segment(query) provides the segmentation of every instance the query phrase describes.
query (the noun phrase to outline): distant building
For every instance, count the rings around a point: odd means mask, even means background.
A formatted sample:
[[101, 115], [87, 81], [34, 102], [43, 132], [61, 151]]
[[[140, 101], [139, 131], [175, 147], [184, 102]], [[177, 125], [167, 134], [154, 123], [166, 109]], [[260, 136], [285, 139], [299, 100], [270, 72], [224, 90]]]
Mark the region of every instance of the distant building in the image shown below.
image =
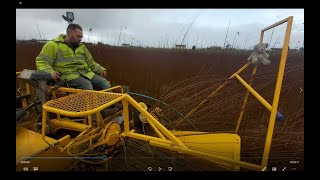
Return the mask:
[[122, 44], [122, 47], [130, 47], [130, 44]]
[[281, 52], [282, 50], [282, 48], [271, 48], [271, 51], [277, 52]]
[[222, 49], [222, 47], [216, 46], [211, 46], [206, 49], [220, 50]]
[[178, 49], [186, 49], [186, 45], [175, 45], [175, 48]]
[[[288, 48], [288, 53], [294, 53], [302, 55], [304, 54], [304, 48], [294, 49], [292, 49]], [[278, 53], [282, 53], [282, 48], [271, 48], [271, 52]]]

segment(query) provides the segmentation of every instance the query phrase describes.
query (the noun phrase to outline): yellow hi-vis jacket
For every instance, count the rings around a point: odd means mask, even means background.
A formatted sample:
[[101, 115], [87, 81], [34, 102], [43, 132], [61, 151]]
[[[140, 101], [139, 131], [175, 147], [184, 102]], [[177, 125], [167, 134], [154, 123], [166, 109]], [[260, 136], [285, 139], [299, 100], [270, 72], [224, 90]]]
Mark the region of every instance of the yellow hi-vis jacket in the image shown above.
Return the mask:
[[64, 42], [65, 35], [62, 34], [56, 38], [52, 41], [47, 42], [43, 47], [40, 53], [36, 59], [36, 64], [37, 70], [44, 71], [51, 74], [55, 72], [61, 72], [61, 80], [65, 80], [67, 81], [78, 78], [81, 75], [86, 77], [91, 80], [95, 73], [99, 74], [106, 70], [106, 69], [94, 61], [92, 56], [88, 50], [83, 43], [78, 44], [80, 45], [75, 50], [75, 51]]

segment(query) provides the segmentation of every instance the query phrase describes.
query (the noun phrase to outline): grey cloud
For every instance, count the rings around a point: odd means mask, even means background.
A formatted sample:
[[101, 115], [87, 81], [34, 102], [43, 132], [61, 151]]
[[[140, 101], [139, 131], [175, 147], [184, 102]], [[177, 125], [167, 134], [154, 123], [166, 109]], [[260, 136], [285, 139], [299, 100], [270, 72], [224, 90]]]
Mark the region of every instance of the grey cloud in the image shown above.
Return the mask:
[[[84, 37], [83, 41], [93, 40], [116, 45], [118, 44], [120, 31], [122, 26], [120, 43], [141, 43], [145, 46], [152, 46], [161, 44], [168, 42], [171, 47], [175, 42], [180, 43], [192, 20], [196, 15], [200, 15], [188, 32], [185, 41], [189, 46], [194, 45], [206, 47], [215, 45], [222, 46], [224, 42], [229, 18], [231, 21], [229, 34], [227, 39], [229, 43], [235, 42], [235, 47], [243, 47], [246, 43], [246, 47], [249, 48], [259, 41], [260, 34], [260, 30], [269, 25], [270, 22], [275, 22], [280, 18], [287, 16], [287, 11], [279, 14], [277, 10], [268, 11], [256, 10], [249, 13], [245, 10], [234, 13], [230, 10], [226, 11], [229, 13], [221, 19], [223, 11], [219, 11], [208, 9], [203, 10], [193, 9], [184, 11], [172, 9], [76, 9], [16, 9], [16, 38], [38, 38], [39, 34], [36, 25], [37, 24], [41, 33], [44, 38], [51, 39], [62, 33], [64, 33], [68, 23], [62, 19], [61, 15], [65, 15], [66, 11], [72, 11], [75, 15], [75, 19], [74, 23], [80, 24], [84, 30]], [[292, 42], [303, 41], [303, 31], [298, 31], [304, 27], [301, 24], [302, 17], [297, 17], [298, 22], [293, 24], [291, 39]], [[272, 40], [273, 42], [278, 35], [280, 40], [283, 35], [279, 35], [283, 31], [279, 27], [274, 33]], [[239, 24], [241, 14], [245, 15], [246, 20]], [[254, 13], [264, 14], [260, 19], [254, 16]], [[301, 15], [301, 11], [295, 10], [293, 14]], [[266, 38], [270, 36], [270, 32], [265, 34]], [[277, 19], [271, 19], [277, 16]], [[88, 31], [92, 28], [91, 32]], [[219, 15], [219, 17], [213, 15]]]

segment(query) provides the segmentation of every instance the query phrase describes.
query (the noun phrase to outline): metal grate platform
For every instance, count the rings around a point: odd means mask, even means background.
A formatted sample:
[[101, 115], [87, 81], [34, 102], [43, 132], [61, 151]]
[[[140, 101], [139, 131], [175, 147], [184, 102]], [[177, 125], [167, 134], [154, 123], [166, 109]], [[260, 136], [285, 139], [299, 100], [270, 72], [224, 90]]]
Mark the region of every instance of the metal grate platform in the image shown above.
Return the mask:
[[60, 98], [52, 100], [49, 101], [45, 103], [45, 105], [53, 108], [71, 112], [82, 112], [94, 109], [99, 107], [117, 98], [121, 97], [121, 94], [114, 94], [103, 92], [88, 91], [84, 91], [82, 92], [70, 95]]

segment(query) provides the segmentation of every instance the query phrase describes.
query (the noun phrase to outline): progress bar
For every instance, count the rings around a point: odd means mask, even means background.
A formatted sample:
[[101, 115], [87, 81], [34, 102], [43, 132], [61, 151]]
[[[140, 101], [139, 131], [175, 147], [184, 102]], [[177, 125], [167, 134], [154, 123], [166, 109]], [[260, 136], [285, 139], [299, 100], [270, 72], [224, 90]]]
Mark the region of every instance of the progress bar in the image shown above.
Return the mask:
[[99, 157], [24, 157], [24, 159], [80, 159], [78, 158], [83, 159], [98, 159], [103, 160], [107, 159], [107, 156], [103, 156]]

